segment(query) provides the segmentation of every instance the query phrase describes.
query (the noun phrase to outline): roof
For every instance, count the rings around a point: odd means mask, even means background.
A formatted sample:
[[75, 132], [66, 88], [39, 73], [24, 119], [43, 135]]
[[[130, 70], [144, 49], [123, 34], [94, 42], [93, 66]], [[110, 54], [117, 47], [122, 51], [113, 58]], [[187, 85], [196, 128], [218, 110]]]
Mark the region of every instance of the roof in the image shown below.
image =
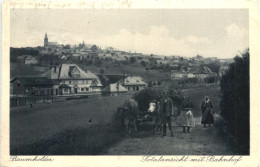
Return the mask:
[[106, 87], [101, 91], [106, 92], [111, 92], [109, 93], [118, 92], [127, 92], [128, 90], [120, 84], [118, 83], [113, 83], [115, 84], [111, 84]]
[[147, 85], [143, 80], [141, 77], [135, 76], [130, 77], [132, 76], [130, 76], [124, 79], [124, 85]]
[[63, 84], [59, 86], [61, 87], [59, 88], [71, 88], [71, 87], [65, 84]]
[[219, 70], [225, 70], [229, 69], [229, 66], [227, 65], [225, 66], [221, 66]]
[[56, 42], [48, 42], [48, 46], [55, 46], [60, 45]]
[[16, 77], [9, 82], [13, 83], [15, 80], [19, 80], [23, 85], [51, 85], [55, 84], [51, 81], [53, 80], [51, 80], [46, 77]]
[[33, 57], [30, 55], [21, 55], [23, 56], [18, 56], [17, 59], [25, 59], [29, 57]]
[[30, 56], [28, 57], [26, 57], [25, 60], [38, 60], [34, 57]]
[[213, 73], [211, 69], [205, 66], [197, 66], [199, 67], [195, 67], [189, 70], [189, 73], [204, 74], [206, 74]]
[[[75, 64], [63, 64], [61, 65], [56, 67], [56, 73], [55, 71], [55, 67], [53, 68], [52, 68], [42, 75], [42, 76], [47, 77], [51, 79], [98, 79], [98, 77], [96, 75], [89, 71], [86, 72], [84, 71], [79, 67]], [[75, 68], [79, 71], [80, 75], [80, 77], [78, 78], [74, 78], [69, 75], [71, 69], [73, 69]]]

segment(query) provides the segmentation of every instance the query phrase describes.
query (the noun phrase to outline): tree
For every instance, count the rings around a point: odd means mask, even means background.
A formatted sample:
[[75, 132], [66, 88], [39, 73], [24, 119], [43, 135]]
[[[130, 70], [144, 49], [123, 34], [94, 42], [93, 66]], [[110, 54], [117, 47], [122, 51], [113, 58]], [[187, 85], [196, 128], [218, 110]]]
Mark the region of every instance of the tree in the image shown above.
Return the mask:
[[99, 49], [98, 48], [96, 45], [92, 45], [94, 46], [91, 46], [90, 50], [93, 52], [95, 52]]
[[221, 111], [221, 115], [228, 125], [228, 130], [230, 134], [234, 137], [234, 141], [237, 149], [237, 152], [241, 154], [249, 154], [249, 131], [250, 133], [249, 126], [249, 115], [250, 111], [249, 104], [250, 104], [249, 97], [249, 84], [250, 86], [249, 79], [249, 49], [244, 53], [243, 52], [242, 57], [237, 56], [234, 58], [234, 62], [229, 65], [229, 70], [222, 76], [220, 84], [221, 90], [221, 101], [220, 105]]
[[100, 71], [101, 74], [104, 74], [105, 70], [104, 72], [104, 69], [101, 68]]
[[146, 62], [142, 60], [141, 63], [142, 66], [146, 67]]
[[66, 49], [70, 49], [71, 47], [71, 46], [67, 44], [68, 45], [66, 45], [62, 48]]
[[131, 64], [135, 63], [136, 62], [136, 58], [134, 57], [130, 57], [130, 60], [129, 60]]

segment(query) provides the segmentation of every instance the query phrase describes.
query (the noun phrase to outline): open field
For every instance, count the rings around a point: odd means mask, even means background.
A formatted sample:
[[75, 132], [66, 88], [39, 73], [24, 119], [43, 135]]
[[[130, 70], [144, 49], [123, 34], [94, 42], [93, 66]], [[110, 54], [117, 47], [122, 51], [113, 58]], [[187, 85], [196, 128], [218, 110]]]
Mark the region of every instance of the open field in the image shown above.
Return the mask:
[[[128, 94], [118, 96], [98, 97], [87, 99], [76, 100], [46, 104], [39, 104], [34, 106], [34, 108], [25, 107], [17, 108], [11, 110], [10, 119], [10, 142], [11, 148], [15, 153], [24, 152], [19, 148], [24, 145], [28, 145], [44, 140], [51, 139], [55, 134], [63, 133], [68, 130], [83, 129], [87, 129], [91, 128], [96, 125], [100, 126], [102, 129], [102, 126], [108, 126], [111, 122], [112, 116], [117, 107], [124, 103], [125, 100], [132, 96]], [[101, 132], [104, 133], [105, 129]], [[94, 136], [94, 134], [90, 134]]]
[[[10, 119], [11, 154], [25, 154], [30, 155], [37, 154], [70, 155], [84, 155], [107, 154], [106, 150], [113, 147], [118, 142], [125, 139], [117, 130], [112, 127], [112, 116], [117, 107], [123, 104], [124, 100], [132, 96], [125, 93], [125, 95], [104, 97], [99, 97], [87, 99], [76, 100], [46, 104], [41, 104], [35, 105], [33, 109], [26, 107], [17, 108], [11, 110]], [[205, 95], [210, 95], [216, 110], [219, 101], [218, 96], [219, 89], [215, 88], [213, 89], [196, 89], [187, 91], [183, 91], [189, 94], [195, 107], [199, 107], [202, 100]], [[146, 134], [151, 132], [151, 126], [143, 126], [142, 128]], [[201, 115], [199, 110], [194, 110], [194, 114], [197, 118]], [[142, 138], [142, 133], [138, 133], [135, 138]]]

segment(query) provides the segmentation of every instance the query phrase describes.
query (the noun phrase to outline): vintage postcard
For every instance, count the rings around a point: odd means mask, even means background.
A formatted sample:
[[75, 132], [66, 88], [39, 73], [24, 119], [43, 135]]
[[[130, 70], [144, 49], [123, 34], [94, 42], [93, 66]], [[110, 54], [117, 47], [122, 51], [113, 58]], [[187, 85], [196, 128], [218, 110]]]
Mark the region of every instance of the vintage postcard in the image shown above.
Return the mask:
[[129, 0], [115, 1], [43, 1], [7, 0], [2, 3], [2, 69], [1, 78], [2, 82], [1, 113], [1, 166], [9, 166], [134, 166], [223, 166], [254, 167], [259, 166], [259, 5], [257, 1], [164, 1], [133, 1]]

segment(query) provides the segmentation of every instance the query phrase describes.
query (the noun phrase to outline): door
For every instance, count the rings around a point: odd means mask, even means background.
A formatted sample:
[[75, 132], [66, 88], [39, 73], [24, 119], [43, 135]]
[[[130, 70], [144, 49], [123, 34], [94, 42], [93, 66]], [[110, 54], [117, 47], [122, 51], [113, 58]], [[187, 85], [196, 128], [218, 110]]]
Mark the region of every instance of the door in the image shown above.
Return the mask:
[[74, 88], [74, 93], [77, 94], [78, 93], [78, 89], [76, 88]]

